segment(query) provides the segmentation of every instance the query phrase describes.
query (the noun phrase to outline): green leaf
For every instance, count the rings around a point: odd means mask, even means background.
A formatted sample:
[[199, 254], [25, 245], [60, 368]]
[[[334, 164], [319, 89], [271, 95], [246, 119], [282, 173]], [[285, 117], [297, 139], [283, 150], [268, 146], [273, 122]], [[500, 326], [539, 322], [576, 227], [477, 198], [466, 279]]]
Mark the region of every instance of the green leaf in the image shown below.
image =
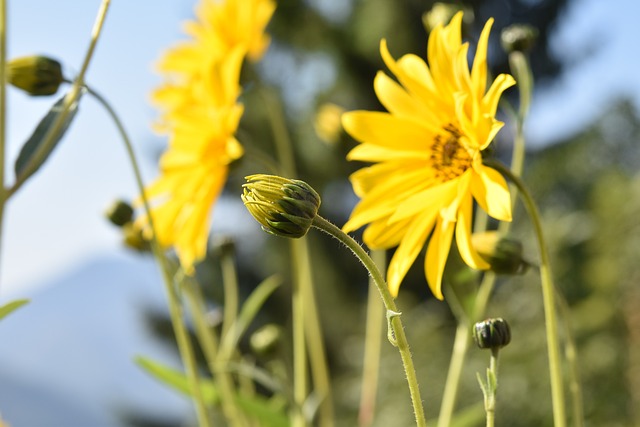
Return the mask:
[[[65, 95], [56, 102], [42, 120], [41, 120], [32, 134], [22, 147], [14, 166], [16, 178], [24, 181], [27, 179], [41, 167], [48, 158], [53, 150], [58, 144], [68, 129], [78, 110], [79, 98], [69, 108], [69, 110], [55, 135], [48, 137], [48, 135], [64, 110]], [[38, 153], [44, 146], [45, 151], [39, 154]]]
[[222, 337], [221, 347], [219, 354], [219, 360], [228, 360], [233, 352], [244, 333], [270, 295], [281, 285], [281, 279], [277, 276], [271, 276], [258, 285], [244, 303], [236, 320], [230, 328], [228, 333]]
[[1, 306], [0, 307], [0, 320], [2, 319], [9, 314], [20, 307], [28, 303], [30, 301], [27, 299], [22, 299], [18, 300], [12, 301]]
[[[260, 421], [260, 425], [264, 427], [285, 427], [289, 426], [289, 422], [288, 417], [282, 404], [274, 404], [263, 397], [259, 396], [248, 397], [240, 395], [235, 395], [233, 399], [238, 408], [247, 415]], [[160, 363], [144, 357], [139, 356], [135, 358], [135, 363], [156, 379], [187, 396], [191, 396], [190, 388], [185, 374], [181, 372]], [[200, 378], [199, 382], [205, 403], [211, 406], [215, 405], [219, 403], [219, 392], [212, 380]]]
[[[136, 364], [156, 379], [174, 389], [188, 396], [191, 396], [191, 392], [187, 377], [184, 373], [152, 360], [141, 356], [134, 358]], [[204, 401], [208, 404], [213, 405], [219, 403], [219, 393], [212, 381], [200, 378], [199, 381]]]

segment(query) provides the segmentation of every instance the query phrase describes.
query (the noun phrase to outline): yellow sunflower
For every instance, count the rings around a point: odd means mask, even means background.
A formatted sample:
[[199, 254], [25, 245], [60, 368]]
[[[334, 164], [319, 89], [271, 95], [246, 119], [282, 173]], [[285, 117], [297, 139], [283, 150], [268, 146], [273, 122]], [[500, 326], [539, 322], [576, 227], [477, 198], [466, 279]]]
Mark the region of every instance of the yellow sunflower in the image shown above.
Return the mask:
[[[159, 129], [169, 135], [169, 144], [160, 161], [161, 175], [144, 191], [152, 204], [152, 215], [159, 243], [164, 247], [174, 247], [183, 268], [187, 273], [193, 272], [193, 264], [205, 256], [210, 223], [210, 212], [227, 179], [228, 165], [243, 155], [243, 148], [234, 136], [243, 112], [243, 106], [237, 102], [241, 89], [239, 81], [242, 64], [246, 56], [256, 61], [263, 54], [270, 41], [264, 30], [275, 8], [273, 0], [202, 0], [196, 8], [197, 21], [187, 23], [186, 30], [191, 38], [166, 52], [158, 65], [165, 81], [153, 94], [153, 102], [161, 111]], [[146, 217], [142, 215], [136, 224], [149, 231]]]
[[468, 265], [477, 269], [485, 269], [489, 267], [472, 246], [471, 239], [473, 200], [492, 217], [504, 221], [511, 221], [511, 203], [507, 184], [500, 174], [482, 163], [482, 152], [491, 142], [504, 123], [495, 119], [498, 102], [503, 91], [516, 83], [510, 75], [500, 74], [487, 90], [487, 44], [493, 20], [487, 22], [480, 36], [471, 70], [467, 60], [469, 45], [461, 41], [462, 13], [457, 13], [446, 27], [438, 26], [430, 33], [428, 44], [428, 65], [416, 55], [407, 54], [397, 61], [390, 55], [385, 40], [381, 40], [381, 55], [386, 65], [398, 80], [399, 84], [380, 71], [374, 81], [375, 93], [388, 112], [356, 111], [343, 114], [343, 126], [360, 144], [348, 154], [347, 159], [376, 163], [354, 173], [350, 178], [355, 192], [361, 199], [343, 228], [347, 233], [369, 224], [364, 233], [364, 241], [371, 249], [383, 249], [398, 246], [389, 266], [387, 278], [390, 292], [395, 296], [405, 275], [431, 234], [424, 265], [427, 281], [434, 295], [442, 300], [441, 281], [454, 233], [460, 254]]

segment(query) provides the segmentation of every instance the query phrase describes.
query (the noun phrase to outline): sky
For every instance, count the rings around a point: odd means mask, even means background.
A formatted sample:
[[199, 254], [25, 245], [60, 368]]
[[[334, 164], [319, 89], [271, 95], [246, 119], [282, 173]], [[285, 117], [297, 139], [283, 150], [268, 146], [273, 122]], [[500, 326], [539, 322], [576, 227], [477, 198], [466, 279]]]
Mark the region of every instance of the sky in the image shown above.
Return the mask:
[[[103, 211], [114, 198], [130, 198], [137, 193], [124, 148], [110, 119], [95, 101], [88, 97], [82, 100], [78, 116], [66, 136], [49, 161], [8, 204], [1, 245], [0, 272], [0, 303], [11, 298], [29, 296], [75, 266], [105, 254], [121, 253], [120, 234], [103, 218]], [[640, 69], [640, 56], [634, 54], [640, 34], [636, 21], [640, 13], [640, 3], [635, 0], [600, 1], [596, 0], [574, 0], [553, 37], [553, 51], [567, 63], [566, 72], [551, 86], [538, 85], [526, 131], [530, 144], [541, 146], [576, 133], [622, 96], [629, 97], [640, 107], [640, 81], [635, 70]], [[148, 183], [157, 172], [151, 160], [163, 146], [163, 138], [152, 133], [149, 126], [157, 115], [149, 103], [149, 92], [160, 82], [152, 66], [164, 49], [181, 38], [180, 23], [193, 16], [190, 2], [173, 0], [114, 1], [110, 8], [104, 30], [86, 77], [87, 82], [109, 100], [120, 115], [131, 136], [142, 165], [144, 178]], [[69, 77], [80, 69], [100, 0], [20, 0], [9, 3], [9, 57], [44, 53], [61, 60]], [[21, 146], [54, 99], [36, 100], [10, 88], [8, 102], [8, 180], [12, 182], [11, 165]], [[328, 2], [316, 0], [310, 4], [322, 5]], [[223, 215], [222, 208], [216, 208], [216, 215]]]

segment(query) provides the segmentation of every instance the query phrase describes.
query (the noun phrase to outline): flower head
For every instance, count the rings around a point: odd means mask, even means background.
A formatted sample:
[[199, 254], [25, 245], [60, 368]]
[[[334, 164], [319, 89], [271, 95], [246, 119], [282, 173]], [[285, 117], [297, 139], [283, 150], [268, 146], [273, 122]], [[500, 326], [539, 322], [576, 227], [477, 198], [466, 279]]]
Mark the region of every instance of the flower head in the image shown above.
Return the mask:
[[7, 79], [9, 83], [33, 96], [46, 96], [55, 94], [60, 86], [64, 81], [61, 64], [57, 61], [48, 57], [35, 55], [36, 56], [18, 57], [7, 62]]
[[501, 174], [482, 164], [482, 152], [492, 141], [503, 124], [495, 118], [498, 102], [502, 92], [516, 83], [510, 75], [502, 74], [487, 89], [487, 46], [492, 20], [488, 21], [480, 36], [471, 69], [467, 61], [469, 44], [461, 41], [462, 13], [457, 13], [446, 27], [438, 25], [430, 34], [428, 44], [428, 66], [419, 56], [408, 54], [396, 61], [390, 54], [385, 41], [380, 42], [382, 58], [399, 83], [380, 71], [375, 78], [374, 88], [378, 97], [389, 112], [354, 111], [343, 115], [343, 127], [361, 144], [348, 153], [348, 159], [376, 163], [354, 173], [350, 178], [357, 195], [362, 199], [343, 228], [347, 233], [368, 224], [363, 240], [371, 248], [387, 248], [398, 246], [389, 266], [387, 277], [391, 293], [396, 296], [402, 280], [431, 234], [425, 261], [426, 280], [435, 296], [442, 300], [441, 283], [444, 269], [455, 231], [457, 246], [464, 261], [473, 268], [486, 269], [488, 265], [470, 244], [473, 199], [492, 217], [505, 221], [511, 221], [511, 203], [507, 184]]
[[308, 231], [316, 215], [321, 202], [318, 193], [304, 181], [288, 179], [277, 176], [257, 174], [246, 177], [247, 183], [243, 185], [242, 200], [249, 211], [266, 232], [283, 237], [296, 238], [304, 236]]
[[[158, 241], [164, 247], [174, 247], [184, 270], [191, 273], [194, 263], [204, 257], [210, 225], [210, 212], [226, 181], [229, 164], [243, 155], [243, 148], [234, 136], [243, 112], [243, 106], [237, 102], [240, 91], [240, 70], [245, 57], [257, 60], [264, 52], [270, 41], [264, 30], [275, 8], [274, 0], [201, 0], [196, 10], [197, 20], [186, 24], [186, 31], [192, 38], [167, 51], [161, 60], [158, 67], [165, 81], [153, 94], [153, 102], [161, 111], [158, 129], [169, 135], [169, 144], [160, 161], [161, 176], [144, 191], [153, 202], [152, 215]], [[147, 217], [139, 218], [137, 224], [148, 229]]]
[[509, 344], [511, 340], [511, 332], [508, 323], [503, 318], [491, 318], [474, 324], [473, 333], [474, 340], [479, 348], [484, 349], [499, 349]]

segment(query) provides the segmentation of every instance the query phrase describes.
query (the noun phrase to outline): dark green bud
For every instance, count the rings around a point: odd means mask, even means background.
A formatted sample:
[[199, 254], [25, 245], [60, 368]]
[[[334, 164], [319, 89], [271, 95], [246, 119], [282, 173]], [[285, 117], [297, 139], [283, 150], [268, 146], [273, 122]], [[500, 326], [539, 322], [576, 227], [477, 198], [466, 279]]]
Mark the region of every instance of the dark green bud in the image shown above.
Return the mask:
[[235, 253], [235, 242], [233, 238], [229, 236], [217, 236], [213, 241], [213, 248], [216, 255], [221, 257], [226, 256], [233, 256]]
[[501, 36], [501, 43], [504, 50], [508, 53], [515, 52], [513, 51], [525, 52], [529, 51], [534, 45], [538, 36], [538, 31], [536, 28], [526, 24], [515, 24], [503, 29]]
[[509, 344], [511, 340], [511, 334], [509, 325], [503, 318], [494, 318], [475, 323], [473, 330], [473, 334], [474, 340], [479, 348], [484, 349], [499, 349]]
[[472, 244], [474, 248], [485, 261], [490, 264], [490, 269], [498, 274], [516, 275], [525, 273], [528, 269], [530, 265], [523, 257], [523, 247], [521, 242], [512, 238], [509, 238], [496, 231], [487, 231], [489, 232], [475, 233], [472, 236]]
[[316, 215], [321, 202], [319, 195], [313, 188], [303, 181], [288, 179], [277, 176], [259, 174], [246, 177], [247, 183], [243, 185], [243, 193], [241, 197], [245, 205], [254, 218], [260, 223], [266, 232], [283, 237], [296, 238], [304, 236], [308, 231]]
[[151, 252], [151, 247], [149, 239], [145, 236], [142, 229], [131, 222], [125, 224], [122, 228], [123, 238], [123, 242], [126, 246], [139, 252]]
[[61, 65], [58, 61], [44, 56], [30, 56], [12, 59], [7, 64], [7, 81], [12, 85], [23, 90], [33, 96], [46, 96], [55, 94], [58, 90], [60, 84], [64, 82]]
[[132, 222], [134, 211], [130, 204], [126, 202], [121, 200], [117, 200], [106, 210], [105, 215], [111, 223], [119, 227], [121, 227], [128, 223]]

